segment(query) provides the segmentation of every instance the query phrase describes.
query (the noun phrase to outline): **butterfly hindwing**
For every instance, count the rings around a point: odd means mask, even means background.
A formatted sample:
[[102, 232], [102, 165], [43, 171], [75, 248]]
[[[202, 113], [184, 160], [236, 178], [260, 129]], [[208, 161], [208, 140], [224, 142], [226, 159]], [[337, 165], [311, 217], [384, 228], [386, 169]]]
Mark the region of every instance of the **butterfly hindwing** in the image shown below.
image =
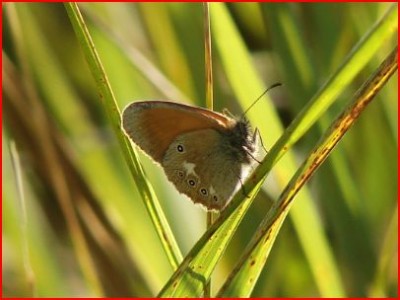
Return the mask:
[[238, 186], [239, 181], [241, 174], [242, 164], [233, 158], [226, 149], [230, 145], [225, 145], [226, 141], [220, 133], [213, 129], [205, 129], [184, 134], [175, 139], [167, 150], [163, 160], [162, 165], [169, 180], [174, 183], [179, 192], [183, 193], [190, 197], [195, 203], [199, 203], [210, 209], [221, 210], [226, 204]]

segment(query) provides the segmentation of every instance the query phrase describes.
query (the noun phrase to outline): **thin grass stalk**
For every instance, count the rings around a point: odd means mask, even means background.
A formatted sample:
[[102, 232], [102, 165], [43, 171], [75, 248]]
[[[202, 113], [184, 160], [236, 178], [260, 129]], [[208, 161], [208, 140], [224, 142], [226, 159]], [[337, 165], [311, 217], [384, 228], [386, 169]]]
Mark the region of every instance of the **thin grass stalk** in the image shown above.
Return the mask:
[[31, 297], [35, 297], [39, 295], [37, 295], [36, 280], [34, 271], [31, 264], [29, 247], [28, 234], [28, 221], [26, 203], [24, 190], [23, 186], [22, 171], [21, 164], [17, 149], [14, 141], [11, 140], [9, 144], [9, 149], [11, 156], [12, 167], [14, 171], [14, 174], [19, 203], [20, 211], [20, 226], [22, 241], [23, 266], [24, 268], [26, 279]]
[[[206, 92], [206, 107], [211, 110], [213, 110], [213, 79], [212, 56], [212, 52], [211, 33], [210, 28], [209, 5], [207, 2], [203, 2], [204, 24], [204, 42], [205, 50], [204, 48], [205, 54], [205, 80], [206, 88], [205, 86]], [[204, 288], [204, 297], [209, 298], [211, 295], [211, 277], [206, 284]], [[213, 222], [213, 212], [208, 210], [206, 218], [206, 226], [208, 230]]]

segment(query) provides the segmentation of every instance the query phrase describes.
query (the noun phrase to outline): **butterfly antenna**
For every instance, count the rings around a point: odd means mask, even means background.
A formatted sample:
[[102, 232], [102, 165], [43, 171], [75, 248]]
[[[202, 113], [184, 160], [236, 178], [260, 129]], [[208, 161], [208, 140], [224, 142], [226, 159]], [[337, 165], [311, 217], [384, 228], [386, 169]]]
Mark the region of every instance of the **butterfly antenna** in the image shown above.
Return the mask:
[[278, 82], [273, 84], [264, 91], [250, 106], [242, 113], [241, 118], [242, 119], [246, 114], [260, 99], [269, 91], [274, 88], [282, 85], [282, 84]]

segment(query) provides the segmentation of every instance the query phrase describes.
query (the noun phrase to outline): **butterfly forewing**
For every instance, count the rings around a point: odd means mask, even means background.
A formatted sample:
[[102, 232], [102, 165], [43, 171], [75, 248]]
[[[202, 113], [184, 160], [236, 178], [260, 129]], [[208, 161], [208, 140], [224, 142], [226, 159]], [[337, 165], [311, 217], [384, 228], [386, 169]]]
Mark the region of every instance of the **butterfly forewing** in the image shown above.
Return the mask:
[[224, 129], [232, 120], [222, 115], [206, 110], [170, 102], [152, 101], [146, 102], [136, 102], [129, 105], [124, 109], [122, 116], [122, 127], [126, 133], [133, 141], [136, 144], [156, 161], [160, 163], [166, 150], [175, 138], [181, 134], [197, 130], [209, 128]]

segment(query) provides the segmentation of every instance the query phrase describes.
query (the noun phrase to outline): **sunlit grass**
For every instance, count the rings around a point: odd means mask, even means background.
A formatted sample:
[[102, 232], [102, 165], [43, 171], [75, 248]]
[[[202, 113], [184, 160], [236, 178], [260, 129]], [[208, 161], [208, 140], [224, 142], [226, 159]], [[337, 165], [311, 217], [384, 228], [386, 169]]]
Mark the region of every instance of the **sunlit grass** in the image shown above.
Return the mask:
[[[3, 148], [3, 296], [156, 296], [173, 274], [173, 269], [140, 196], [142, 187], [133, 181], [114, 131], [117, 125], [109, 116], [102, 100], [64, 6], [60, 4], [8, 4], [3, 7], [3, 145], [15, 140], [20, 159], [27, 212], [27, 234], [22, 234], [19, 224], [22, 217], [8, 147]], [[296, 198], [252, 294], [260, 297], [331, 296], [397, 296], [397, 221], [397, 73], [379, 93], [318, 172]], [[295, 118], [333, 73], [343, 64], [350, 51], [386, 12], [391, 4], [230, 4], [214, 3], [210, 5], [214, 66], [214, 109], [220, 111], [225, 107], [239, 116], [271, 83], [280, 82], [284, 85], [273, 90], [248, 113], [252, 125], [260, 130], [265, 146], [270, 150], [291, 121]], [[204, 71], [203, 4], [175, 4], [81, 3], [80, 7], [119, 108], [134, 100], [162, 99], [206, 106]], [[222, 286], [271, 205], [271, 199], [276, 199], [338, 112], [342, 111], [354, 92], [396, 45], [397, 15], [395, 11], [396, 25], [390, 24], [375, 36], [374, 51], [370, 47], [357, 71], [333, 92], [335, 101], [308, 132], [272, 170], [263, 189], [247, 212], [213, 273], [212, 296]], [[139, 152], [139, 158], [184, 257], [206, 231], [206, 213], [174, 190], [159, 168]], [[27, 276], [21, 246], [28, 244], [34, 280]], [[337, 281], [319, 281], [324, 278], [326, 254]], [[336, 287], [338, 281], [342, 284], [340, 292]]]

